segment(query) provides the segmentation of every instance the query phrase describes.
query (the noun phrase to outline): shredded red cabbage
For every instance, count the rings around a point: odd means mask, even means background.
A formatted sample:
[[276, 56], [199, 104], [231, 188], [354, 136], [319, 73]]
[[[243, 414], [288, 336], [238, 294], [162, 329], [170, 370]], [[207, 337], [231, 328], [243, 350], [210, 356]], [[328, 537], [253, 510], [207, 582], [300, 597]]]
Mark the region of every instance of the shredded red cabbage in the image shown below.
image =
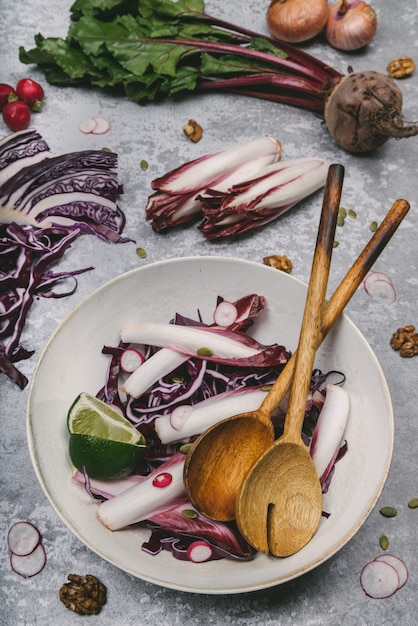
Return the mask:
[[44, 139], [32, 128], [6, 136], [0, 143], [0, 370], [22, 389], [27, 385], [28, 379], [14, 364], [29, 357], [34, 353], [24, 348], [20, 342], [26, 319], [35, 297], [58, 298], [70, 295], [77, 289], [76, 276], [94, 268], [88, 267], [72, 271], [56, 272], [48, 268], [62, 256], [80, 234], [90, 233], [108, 242], [125, 242], [130, 240], [121, 237], [126, 218], [117, 205], [117, 197], [122, 191], [116, 175], [117, 155], [107, 151], [84, 151], [54, 157]]
[[[13, 364], [31, 356], [34, 351], [28, 351], [19, 343], [28, 313], [35, 297], [61, 297], [73, 292], [77, 286], [75, 275], [94, 268], [90, 267], [73, 271], [56, 273], [46, 270], [48, 266], [58, 260], [70, 246], [80, 232], [75, 230], [70, 232], [65, 228], [55, 228], [41, 229], [12, 223], [7, 225], [0, 224], [0, 256], [1, 260], [0, 275], [0, 370], [7, 375], [22, 389], [27, 385], [27, 379]], [[54, 294], [53, 288], [55, 284], [70, 277], [74, 278], [74, 284], [70, 292]]]
[[[280, 358], [274, 367], [238, 367], [192, 358], [176, 369], [156, 382], [138, 399], [122, 396], [119, 392], [123, 371], [120, 365], [121, 356], [128, 346], [122, 342], [116, 346], [104, 346], [102, 352], [110, 357], [105, 383], [97, 394], [98, 399], [119, 407], [124, 415], [144, 434], [147, 440], [147, 452], [136, 473], [127, 478], [140, 480], [184, 450], [183, 446], [193, 441], [196, 437], [191, 437], [176, 443], [162, 445], [153, 426], [156, 418], [168, 414], [177, 406], [183, 405], [186, 398], [188, 404], [194, 404], [227, 391], [262, 388], [273, 384], [284, 365]], [[207, 518], [198, 511], [186, 497], [182, 497], [152, 512], [147, 520], [139, 523], [152, 532], [149, 539], [142, 544], [142, 550], [154, 556], [164, 550], [169, 550], [175, 558], [189, 561], [194, 542], [203, 540], [208, 547], [207, 560], [226, 558], [241, 560], [251, 560], [257, 552], [241, 537], [235, 522], [218, 522]], [[344, 382], [344, 374], [335, 371], [325, 374], [316, 369], [312, 373], [309, 397], [306, 406], [303, 434], [304, 440], [308, 446], [325, 399], [327, 382], [332, 379], [336, 385]], [[264, 310], [265, 304], [264, 298], [252, 294], [233, 303], [239, 313], [233, 325], [227, 329], [228, 334], [246, 331]], [[85, 474], [77, 479], [92, 498], [105, 499], [113, 497]], [[177, 313], [171, 323], [188, 326], [215, 327], [215, 324], [205, 325], [198, 311], [196, 321]], [[285, 404], [276, 410], [272, 418], [276, 438], [282, 434], [286, 408]], [[140, 346], [146, 361], [159, 349], [151, 346]], [[322, 486], [323, 493], [327, 492], [332, 476], [331, 472]], [[336, 460], [343, 457], [347, 449], [345, 441]], [[329, 513], [323, 511], [324, 517], [329, 517]], [[217, 304], [223, 300], [218, 296]]]
[[[102, 352], [110, 357], [105, 384], [96, 396], [101, 399], [120, 408], [123, 413], [147, 439], [147, 453], [136, 473], [145, 476], [172, 457], [183, 445], [194, 441], [194, 436], [174, 444], [162, 444], [153, 428], [156, 418], [170, 413], [175, 407], [183, 404], [186, 399], [188, 404], [194, 404], [223, 392], [245, 388], [259, 388], [272, 385], [285, 365], [279, 360], [274, 367], [238, 367], [192, 358], [172, 372], [159, 380], [137, 399], [122, 396], [119, 392], [120, 378], [123, 374], [119, 359], [128, 345], [121, 342], [118, 346], [104, 346]], [[202, 516], [186, 498], [167, 505], [142, 524], [151, 530], [151, 537], [142, 545], [142, 549], [150, 554], [157, 554], [163, 550], [170, 550], [176, 559], [188, 560], [188, 549], [195, 540], [202, 539], [208, 543], [212, 550], [210, 560], [224, 558], [247, 560], [254, 558], [255, 552], [242, 537], [234, 523], [215, 522]], [[303, 438], [308, 446], [325, 398], [328, 378], [340, 383], [344, 382], [344, 374], [337, 372], [322, 373], [319, 369], [312, 372], [309, 398], [307, 403], [303, 431]], [[233, 327], [228, 327], [228, 333], [247, 331], [265, 308], [264, 298], [252, 294], [233, 303], [240, 313]], [[193, 326], [216, 326], [204, 324], [198, 311], [197, 321], [177, 313], [171, 323]], [[275, 429], [275, 436], [279, 437], [283, 429], [285, 410], [278, 408], [272, 418]], [[146, 361], [158, 348], [149, 346], [141, 347]], [[95, 498], [94, 488], [85, 476], [85, 483], [89, 485], [88, 492]], [[332, 477], [332, 473], [322, 486], [323, 492], [327, 491]], [[343, 457], [347, 448], [344, 443], [336, 460]], [[218, 296], [217, 304], [223, 300]]]

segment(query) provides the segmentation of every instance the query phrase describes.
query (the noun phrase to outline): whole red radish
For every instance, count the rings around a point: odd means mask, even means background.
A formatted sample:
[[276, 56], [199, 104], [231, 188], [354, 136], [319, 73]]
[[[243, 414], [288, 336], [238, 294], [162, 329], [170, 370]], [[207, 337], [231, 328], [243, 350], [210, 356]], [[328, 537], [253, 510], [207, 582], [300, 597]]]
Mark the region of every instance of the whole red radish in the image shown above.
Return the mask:
[[31, 115], [30, 108], [23, 101], [15, 100], [17, 101], [8, 102], [4, 107], [2, 113], [5, 124], [13, 131], [18, 131], [26, 129], [30, 123]]
[[15, 91], [13, 87], [7, 84], [1, 83], [0, 84], [0, 111], [2, 111], [5, 105], [10, 101], [10, 97], [12, 97], [12, 99], [17, 99], [17, 96]]
[[35, 81], [29, 78], [24, 78], [19, 80], [16, 86], [16, 91], [17, 95], [24, 103], [28, 105], [31, 110], [36, 112], [40, 110], [44, 99], [44, 91], [41, 85]]

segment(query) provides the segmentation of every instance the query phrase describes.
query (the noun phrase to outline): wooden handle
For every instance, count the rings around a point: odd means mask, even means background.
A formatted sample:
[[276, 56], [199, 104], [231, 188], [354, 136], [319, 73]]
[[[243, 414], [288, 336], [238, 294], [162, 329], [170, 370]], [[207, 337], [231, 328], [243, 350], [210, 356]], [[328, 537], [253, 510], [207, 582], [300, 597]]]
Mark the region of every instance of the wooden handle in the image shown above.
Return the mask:
[[343, 165], [335, 164], [329, 167], [325, 189], [321, 215], [303, 316], [299, 339], [296, 359], [284, 429], [281, 441], [294, 442], [299, 442], [314, 361], [318, 342], [322, 312], [325, 300], [337, 221], [344, 175]]
[[377, 230], [346, 275], [334, 293], [330, 298], [324, 310], [321, 323], [321, 329], [319, 339], [321, 343], [331, 328], [342, 312], [348, 302], [391, 238], [401, 222], [409, 210], [410, 205], [406, 200], [398, 199], [392, 206]]
[[[317, 348], [322, 343], [331, 328], [338, 318], [364, 278], [386, 246], [409, 210], [410, 205], [406, 200], [397, 199], [376, 231], [359, 256], [340, 283], [334, 293], [330, 298], [323, 311]], [[294, 371], [297, 349], [289, 360], [260, 407], [266, 420], [269, 420], [272, 412], [278, 406], [290, 387]]]

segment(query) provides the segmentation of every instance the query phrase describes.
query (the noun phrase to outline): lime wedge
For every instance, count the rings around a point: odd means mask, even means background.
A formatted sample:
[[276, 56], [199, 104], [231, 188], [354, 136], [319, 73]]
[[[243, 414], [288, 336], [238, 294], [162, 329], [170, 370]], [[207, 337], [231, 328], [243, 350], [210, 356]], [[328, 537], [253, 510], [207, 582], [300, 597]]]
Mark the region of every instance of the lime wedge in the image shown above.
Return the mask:
[[69, 410], [67, 418], [67, 426], [70, 433], [92, 436], [107, 440], [137, 445], [145, 445], [145, 438], [128, 420], [115, 409], [104, 402], [86, 392], [82, 392], [75, 400]]
[[132, 473], [143, 458], [146, 448], [145, 446], [131, 444], [105, 439], [90, 435], [71, 433], [69, 441], [69, 455], [73, 465], [81, 472], [87, 471], [89, 478], [101, 480], [113, 480], [121, 478]]

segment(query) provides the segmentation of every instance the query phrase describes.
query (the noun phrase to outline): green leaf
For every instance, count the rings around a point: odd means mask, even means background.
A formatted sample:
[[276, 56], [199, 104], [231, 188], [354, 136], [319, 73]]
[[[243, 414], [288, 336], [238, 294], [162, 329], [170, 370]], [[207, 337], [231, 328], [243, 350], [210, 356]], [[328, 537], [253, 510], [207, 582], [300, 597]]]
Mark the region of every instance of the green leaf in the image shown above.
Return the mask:
[[89, 75], [97, 73], [89, 59], [83, 52], [75, 48], [70, 47], [67, 42], [60, 38], [42, 38], [38, 37], [39, 46], [26, 52], [22, 47], [19, 51], [19, 57], [22, 62], [27, 64], [34, 63], [41, 65], [57, 65], [61, 71], [68, 75], [72, 79], [82, 79]]
[[269, 53], [281, 58], [288, 58], [288, 55], [278, 48], [276, 44], [273, 43], [267, 39], [263, 37], [254, 37], [251, 42], [248, 48], [264, 52]]
[[225, 30], [220, 29], [216, 29], [208, 23], [185, 23], [180, 25], [179, 32], [180, 38], [206, 41], [225, 42], [242, 44], [242, 39], [233, 36]]
[[202, 59], [201, 72], [203, 76], [225, 76], [248, 75], [252, 73], [259, 73], [265, 70], [265, 66], [257, 61], [231, 54], [224, 55], [220, 58], [208, 53], [202, 53]]
[[184, 57], [191, 54], [192, 50], [186, 46], [161, 43], [157, 41], [145, 42], [123, 42], [119, 41], [108, 44], [108, 48], [122, 66], [136, 76], [140, 76], [145, 73], [150, 66], [157, 74], [167, 77], [176, 77], [179, 65]]
[[146, 18], [150, 18], [158, 14], [170, 18], [180, 17], [183, 19], [186, 17], [194, 16], [203, 14], [205, 8], [203, 0], [178, 0], [176, 3], [171, 0], [141, 0], [139, 3], [138, 10], [139, 14]]
[[79, 20], [82, 15], [90, 16], [107, 20], [107, 21], [121, 14], [129, 13], [136, 14], [137, 10], [138, 0], [75, 0], [70, 9], [71, 19], [75, 21]]
[[91, 55], [98, 56], [107, 52], [108, 44], [114, 41], [127, 39], [131, 33], [131, 28], [134, 28], [136, 24], [135, 19], [131, 16], [125, 16], [124, 21], [118, 20], [110, 22], [104, 22], [88, 16], [84, 16], [77, 22], [71, 25], [69, 29], [67, 38], [70, 42], [78, 44], [86, 55]]
[[196, 87], [197, 82], [201, 75], [200, 70], [194, 67], [190, 66], [184, 66], [177, 71], [175, 79], [171, 81], [170, 85], [170, 89], [169, 96], [185, 91], [193, 91]]

